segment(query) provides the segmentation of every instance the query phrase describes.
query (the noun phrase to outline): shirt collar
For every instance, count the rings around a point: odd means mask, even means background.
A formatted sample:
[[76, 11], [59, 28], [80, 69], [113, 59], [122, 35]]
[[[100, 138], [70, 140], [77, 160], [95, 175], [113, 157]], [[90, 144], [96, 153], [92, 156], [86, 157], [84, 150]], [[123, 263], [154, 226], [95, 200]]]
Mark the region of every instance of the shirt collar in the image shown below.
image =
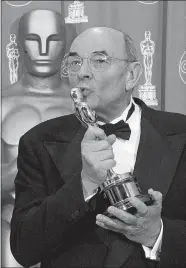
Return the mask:
[[[125, 120], [123, 121], [128, 122], [130, 120], [136, 109], [137, 104], [135, 103], [131, 95], [131, 99], [129, 104], [126, 108], [121, 115], [121, 116], [118, 117], [111, 121], [110, 123], [114, 124], [120, 121], [121, 120]], [[134, 111], [132, 115], [126, 120], [128, 113], [133, 103], [134, 107]], [[97, 121], [99, 122], [97, 123], [101, 125], [106, 124], [100, 121]]]

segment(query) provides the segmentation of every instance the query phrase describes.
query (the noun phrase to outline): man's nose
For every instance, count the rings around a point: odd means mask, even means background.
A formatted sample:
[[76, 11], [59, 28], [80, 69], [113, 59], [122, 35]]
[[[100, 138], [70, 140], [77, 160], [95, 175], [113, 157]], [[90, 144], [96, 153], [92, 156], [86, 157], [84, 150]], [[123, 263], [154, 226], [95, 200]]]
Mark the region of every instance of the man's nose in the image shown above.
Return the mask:
[[83, 62], [79, 71], [78, 70], [78, 75], [79, 79], [87, 79], [85, 78], [90, 79], [92, 78], [92, 73], [88, 63], [88, 60], [87, 59], [83, 59]]
[[42, 38], [40, 42], [40, 52], [39, 50], [40, 54], [40, 55], [45, 56], [48, 54], [48, 49], [49, 43], [46, 38]]

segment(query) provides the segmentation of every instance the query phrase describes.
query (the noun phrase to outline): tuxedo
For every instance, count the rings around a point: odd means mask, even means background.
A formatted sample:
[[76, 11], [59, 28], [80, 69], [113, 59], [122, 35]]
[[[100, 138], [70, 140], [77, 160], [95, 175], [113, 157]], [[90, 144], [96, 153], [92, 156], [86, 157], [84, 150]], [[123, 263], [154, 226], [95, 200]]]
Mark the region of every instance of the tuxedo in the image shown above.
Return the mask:
[[15, 258], [21, 265], [28, 267], [41, 261], [41, 267], [46, 268], [75, 267], [110, 267], [137, 268], [152, 267], [177, 268], [186, 267], [186, 256], [185, 252], [186, 244], [186, 116], [154, 110], [148, 107], [140, 100], [135, 97], [135, 102], [142, 108], [141, 121], [141, 132], [134, 173], [140, 185], [142, 192], [146, 193], [149, 188], [159, 191], [163, 194], [163, 205], [161, 217], [163, 222], [163, 236], [159, 262], [147, 260], [141, 245], [126, 239], [123, 235], [98, 227], [95, 223], [96, 215], [104, 211], [109, 204], [102, 194], [97, 194], [87, 203], [84, 199], [81, 180], [82, 163], [81, 158], [81, 143], [86, 130], [73, 114], [61, 117], [44, 122], [30, 130], [20, 139], [18, 159], [18, 173], [15, 179], [15, 205], [11, 223], [11, 235], [10, 239], [12, 252]]

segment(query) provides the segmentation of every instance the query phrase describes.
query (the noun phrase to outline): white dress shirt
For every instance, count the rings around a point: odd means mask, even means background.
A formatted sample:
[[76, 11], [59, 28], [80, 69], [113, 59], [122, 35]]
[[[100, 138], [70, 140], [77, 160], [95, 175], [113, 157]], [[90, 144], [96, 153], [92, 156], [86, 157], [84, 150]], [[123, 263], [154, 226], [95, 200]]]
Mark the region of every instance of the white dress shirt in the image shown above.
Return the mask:
[[[131, 130], [131, 134], [129, 140], [124, 140], [120, 138], [116, 138], [116, 140], [112, 146], [114, 155], [115, 155], [116, 165], [113, 169], [117, 174], [128, 173], [128, 172], [133, 173], [137, 155], [141, 132], [141, 109], [134, 101], [132, 97], [131, 100], [127, 108], [126, 108], [121, 116], [117, 118], [110, 122], [114, 124], [122, 120], [128, 123]], [[158, 258], [157, 254], [160, 249], [161, 245], [162, 238], [163, 232], [163, 222], [162, 225], [160, 233], [158, 238], [153, 248], [151, 249], [147, 247], [142, 245], [145, 252], [145, 256], [150, 259], [157, 260]], [[133, 103], [134, 107], [134, 110], [132, 114], [127, 121], [126, 120], [129, 111]], [[87, 197], [86, 199], [86, 203], [95, 193]], [[98, 123], [99, 125], [103, 124], [105, 123], [99, 122]]]
[[[121, 116], [117, 118], [110, 122], [114, 124], [122, 120], [128, 123], [131, 130], [131, 134], [129, 140], [124, 140], [120, 138], [116, 138], [116, 140], [112, 146], [114, 155], [115, 155], [116, 165], [113, 169], [117, 174], [127, 173], [129, 172], [133, 173], [138, 149], [141, 132], [140, 123], [141, 125], [141, 110], [139, 106], [134, 102], [132, 98], [131, 99], [130, 103]], [[132, 114], [127, 121], [126, 120], [126, 118], [130, 109], [132, 105], [133, 102], [134, 106], [134, 110]]]

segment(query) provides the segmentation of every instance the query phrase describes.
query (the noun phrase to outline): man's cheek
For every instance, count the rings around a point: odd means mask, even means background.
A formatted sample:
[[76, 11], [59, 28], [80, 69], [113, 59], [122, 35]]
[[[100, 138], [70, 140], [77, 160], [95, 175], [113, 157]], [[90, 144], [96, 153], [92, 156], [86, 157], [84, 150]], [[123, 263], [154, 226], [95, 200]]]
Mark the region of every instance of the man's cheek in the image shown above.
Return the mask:
[[113, 87], [112, 84], [113, 86], [113, 81], [111, 80], [107, 80], [109, 81], [104, 81], [101, 83], [100, 84], [100, 94], [110, 94], [110, 92]]
[[77, 82], [77, 76], [74, 76], [70, 75], [69, 78], [69, 83], [71, 88], [72, 88], [76, 87], [78, 83]]

